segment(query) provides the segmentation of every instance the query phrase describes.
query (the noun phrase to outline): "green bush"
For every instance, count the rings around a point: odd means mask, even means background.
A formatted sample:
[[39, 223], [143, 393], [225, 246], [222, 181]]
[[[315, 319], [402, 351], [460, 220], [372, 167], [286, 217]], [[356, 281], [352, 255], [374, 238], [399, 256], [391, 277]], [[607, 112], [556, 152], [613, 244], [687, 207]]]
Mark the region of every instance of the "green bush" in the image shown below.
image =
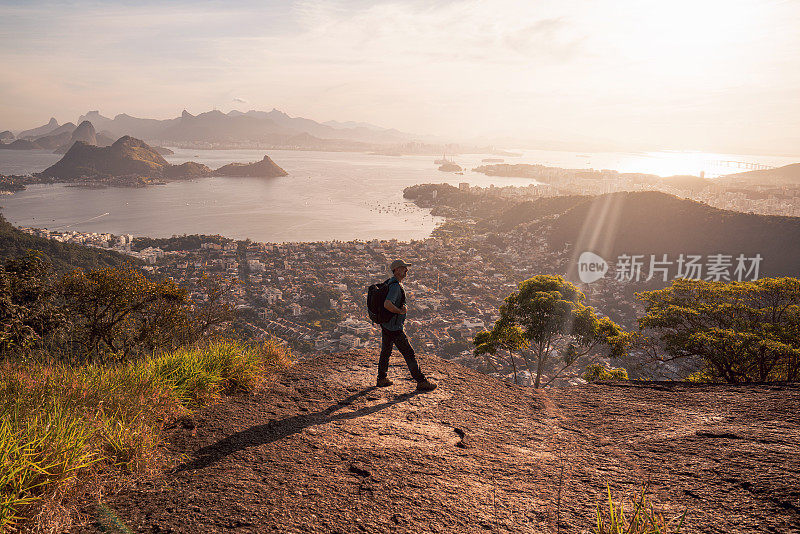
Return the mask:
[[622, 368], [606, 368], [602, 363], [596, 363], [588, 366], [582, 376], [583, 379], [590, 383], [601, 380], [628, 380], [628, 375], [626, 370]]
[[687, 382], [698, 383], [712, 383], [719, 381], [715, 377], [713, 372], [707, 369], [701, 369], [690, 374], [686, 379]]
[[4, 362], [0, 369], [0, 531], [34, 517], [42, 498], [71, 487], [78, 489], [97, 479], [96, 487], [113, 475], [142, 472], [159, 467], [163, 461], [159, 449], [163, 427], [194, 408], [212, 401], [222, 393], [257, 388], [274, 367], [290, 363], [288, 351], [273, 341], [253, 346], [223, 340], [156, 355], [125, 364], [73, 366]]

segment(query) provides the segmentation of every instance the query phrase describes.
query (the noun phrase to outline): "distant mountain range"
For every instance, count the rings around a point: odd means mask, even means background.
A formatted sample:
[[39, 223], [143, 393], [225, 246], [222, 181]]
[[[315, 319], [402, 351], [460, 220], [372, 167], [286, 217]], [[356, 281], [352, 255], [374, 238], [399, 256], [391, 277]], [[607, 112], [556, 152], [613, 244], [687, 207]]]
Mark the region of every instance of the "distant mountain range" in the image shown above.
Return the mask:
[[[103, 147], [125, 135], [141, 139], [152, 145], [164, 145], [200, 148], [245, 148], [264, 147], [298, 149], [370, 151], [381, 147], [410, 144], [407, 151], [423, 149], [431, 153], [441, 150], [441, 145], [426, 146], [418, 141], [420, 136], [366, 123], [330, 121], [323, 123], [300, 117], [292, 117], [274, 108], [268, 112], [253, 110], [245, 112], [234, 110], [227, 113], [215, 110], [193, 115], [184, 110], [180, 116], [169, 119], [138, 118], [125, 114], [119, 114], [113, 118], [105, 117], [97, 111], [90, 111], [79, 117], [78, 124], [91, 123], [98, 135], [109, 141], [103, 144], [98, 136], [97, 144]], [[69, 136], [77, 127], [71, 122], [61, 125], [54, 117], [47, 124], [20, 132], [15, 139], [35, 142], [38, 146], [26, 145], [27, 148], [59, 149], [63, 154], [71, 145]], [[3, 142], [7, 143], [15, 138], [11, 132], [4, 132]]]

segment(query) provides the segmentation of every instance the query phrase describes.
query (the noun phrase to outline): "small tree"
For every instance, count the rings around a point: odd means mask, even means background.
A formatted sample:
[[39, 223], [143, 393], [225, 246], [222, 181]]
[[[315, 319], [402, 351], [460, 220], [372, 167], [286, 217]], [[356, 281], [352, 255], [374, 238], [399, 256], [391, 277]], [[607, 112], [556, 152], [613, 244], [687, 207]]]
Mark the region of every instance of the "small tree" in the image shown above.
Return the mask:
[[522, 330], [517, 326], [498, 320], [494, 327], [491, 331], [484, 331], [477, 333], [473, 341], [476, 356], [482, 355], [489, 366], [498, 372], [498, 364], [504, 364], [508, 362], [513, 369], [514, 383], [519, 385], [517, 364], [515, 358], [515, 353], [523, 349], [526, 344]]
[[83, 357], [105, 359], [106, 354], [111, 353], [126, 356], [145, 350], [149, 351], [174, 344], [190, 330], [191, 322], [187, 312], [189, 303], [186, 290], [181, 288], [172, 280], [157, 282], [150, 281], [141, 273], [131, 268], [123, 269], [110, 268], [86, 272], [79, 270], [64, 275], [59, 284], [59, 289], [72, 323], [72, 338], [83, 350]]
[[656, 356], [659, 350], [664, 353], [663, 360], [701, 359], [703, 363], [703, 375], [730, 382], [786, 380], [792, 381], [800, 378], [800, 279], [786, 277], [731, 283], [681, 279], [675, 280], [671, 286], [661, 290], [638, 293], [637, 297], [645, 302], [646, 314], [639, 319], [641, 337]]
[[54, 304], [51, 284], [50, 265], [41, 255], [33, 252], [19, 259], [10, 259], [0, 266], [0, 360], [11, 354], [26, 350], [41, 342], [43, 338], [64, 325], [65, 317]]
[[546, 365], [557, 355], [560, 359], [561, 368], [555, 371], [546, 386], [581, 358], [595, 352], [605, 351], [609, 356], [616, 357], [624, 355], [629, 338], [621, 328], [608, 318], [599, 316], [594, 309], [583, 304], [585, 297], [577, 287], [559, 276], [539, 275], [519, 283], [518, 290], [508, 296], [500, 308], [500, 318], [495, 324], [492, 331], [479, 333], [473, 341], [476, 355], [496, 354], [498, 350], [504, 350], [511, 354], [512, 363], [515, 352], [521, 357], [531, 375], [535, 376], [534, 387], [540, 387], [542, 375]]

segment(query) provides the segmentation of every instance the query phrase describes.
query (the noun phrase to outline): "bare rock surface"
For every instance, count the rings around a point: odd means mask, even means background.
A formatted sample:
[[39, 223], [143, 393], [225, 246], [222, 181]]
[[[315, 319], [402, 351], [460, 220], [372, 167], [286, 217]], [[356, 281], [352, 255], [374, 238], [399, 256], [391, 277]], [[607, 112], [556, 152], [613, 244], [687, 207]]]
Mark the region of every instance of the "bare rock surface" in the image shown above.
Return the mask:
[[[237, 396], [198, 411], [169, 432], [170, 451], [186, 457], [176, 470], [103, 499], [110, 511], [135, 532], [565, 532], [591, 532], [598, 502], [604, 503], [607, 482], [615, 496], [634, 493], [648, 481], [652, 498], [668, 518], [688, 509], [684, 532], [733, 533], [800, 531], [800, 414], [800, 385], [704, 386], [669, 383], [624, 383], [538, 390], [511, 385], [431, 356], [419, 358], [424, 372], [441, 385], [431, 393], [416, 393], [401, 357], [393, 358], [389, 376], [396, 383], [388, 388], [374, 388], [377, 355], [353, 351], [314, 358], [281, 371], [265, 391]], [[75, 533], [99, 528], [87, 523], [74, 528]]]

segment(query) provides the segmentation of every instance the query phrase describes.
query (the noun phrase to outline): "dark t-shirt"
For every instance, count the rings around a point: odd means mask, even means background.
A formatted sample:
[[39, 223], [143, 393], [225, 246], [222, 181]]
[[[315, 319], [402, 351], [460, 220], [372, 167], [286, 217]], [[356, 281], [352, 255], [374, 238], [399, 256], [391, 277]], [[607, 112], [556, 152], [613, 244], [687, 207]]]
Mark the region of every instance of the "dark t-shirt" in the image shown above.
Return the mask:
[[[386, 300], [388, 300], [398, 308], [402, 307], [403, 291], [399, 282], [394, 276], [389, 279], [389, 289]], [[406, 314], [393, 314], [392, 318], [388, 321], [380, 325], [388, 330], [398, 331], [403, 329]]]

